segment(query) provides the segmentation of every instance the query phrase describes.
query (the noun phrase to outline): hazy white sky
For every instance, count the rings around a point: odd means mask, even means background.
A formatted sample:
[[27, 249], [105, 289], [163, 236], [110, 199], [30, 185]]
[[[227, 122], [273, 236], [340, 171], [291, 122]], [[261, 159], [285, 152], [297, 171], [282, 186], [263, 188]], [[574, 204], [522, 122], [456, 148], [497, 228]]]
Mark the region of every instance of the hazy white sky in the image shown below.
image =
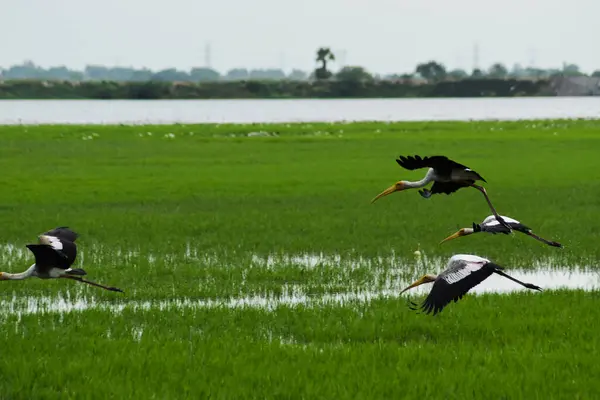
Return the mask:
[[81, 69], [87, 64], [96, 64], [145, 67], [155, 70], [173, 67], [184, 69], [205, 65], [205, 43], [210, 42], [212, 67], [222, 72], [235, 67], [260, 68], [313, 69], [316, 48], [329, 45], [340, 57], [342, 48], [346, 50], [345, 64], [362, 65], [373, 73], [412, 72], [417, 63], [431, 59], [439, 60], [449, 68], [472, 69], [474, 43], [479, 44], [479, 65], [485, 68], [498, 60], [510, 67], [515, 63], [540, 67], [560, 67], [563, 61], [576, 63], [587, 73], [600, 68], [600, 0], [506, 0], [502, 2], [486, 0], [305, 0], [168, 0], [0, 0], [0, 68], [27, 60], [43, 66], [60, 65]]

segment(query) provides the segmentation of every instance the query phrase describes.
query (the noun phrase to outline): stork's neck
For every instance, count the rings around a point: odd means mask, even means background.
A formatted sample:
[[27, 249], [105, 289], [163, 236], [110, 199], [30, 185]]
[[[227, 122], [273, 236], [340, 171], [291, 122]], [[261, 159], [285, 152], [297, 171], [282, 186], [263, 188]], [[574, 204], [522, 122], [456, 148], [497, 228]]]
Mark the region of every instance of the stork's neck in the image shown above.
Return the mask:
[[35, 264], [34, 264], [25, 271], [20, 273], [5, 273], [7, 272], [2, 273], [2, 279], [11, 280], [22, 280], [30, 277], [34, 275], [35, 273]]
[[404, 181], [404, 187], [407, 188], [420, 188], [425, 186], [430, 182], [434, 180], [434, 173], [433, 169], [430, 169], [427, 173], [424, 178], [418, 181]]

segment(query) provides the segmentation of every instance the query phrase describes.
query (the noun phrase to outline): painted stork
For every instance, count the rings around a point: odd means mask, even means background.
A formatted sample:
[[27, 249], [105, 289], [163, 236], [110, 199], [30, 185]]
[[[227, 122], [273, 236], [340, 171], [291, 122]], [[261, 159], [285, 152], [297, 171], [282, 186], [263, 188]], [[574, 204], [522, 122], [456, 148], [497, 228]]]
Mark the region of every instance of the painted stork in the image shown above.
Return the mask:
[[75, 242], [79, 235], [67, 227], [57, 227], [38, 236], [39, 243], [25, 245], [33, 254], [35, 258], [35, 263], [25, 271], [21, 273], [14, 273], [0, 272], [0, 280], [21, 280], [33, 277], [37, 277], [42, 279], [63, 278], [70, 279], [85, 283], [111, 291], [124, 292], [120, 289], [106, 286], [83, 279], [82, 276], [88, 275], [83, 269], [77, 268], [70, 268], [76, 259], [77, 249]]
[[430, 198], [432, 194], [437, 194], [444, 193], [449, 195], [461, 188], [466, 187], [472, 187], [480, 191], [484, 196], [493, 214], [500, 223], [509, 229], [511, 227], [503, 221], [501, 216], [499, 216], [491, 202], [484, 187], [474, 184], [478, 180], [487, 182], [480, 174], [464, 165], [449, 159], [445, 156], [427, 156], [423, 158], [417, 155], [415, 156], [400, 156], [396, 161], [400, 166], [408, 170], [414, 170], [424, 168], [429, 168], [424, 178], [418, 181], [399, 181], [376, 196], [370, 203], [373, 203], [380, 198], [398, 191], [416, 188], [422, 188], [432, 181], [435, 182], [430, 189], [423, 189], [418, 191], [421, 196], [426, 199]]
[[493, 274], [494, 273], [507, 278], [529, 289], [541, 291], [541, 288], [532, 284], [522, 282], [510, 276], [502, 271], [504, 268], [494, 263], [489, 260], [478, 256], [466, 254], [458, 254], [451, 257], [445, 270], [438, 275], [426, 274], [416, 281], [400, 292], [400, 294], [410, 289], [425, 283], [434, 282], [432, 289], [422, 304], [418, 307], [414, 302], [412, 309], [419, 307], [428, 315], [433, 311], [433, 316], [438, 313], [452, 301], [456, 302], [462, 298], [471, 289]]
[[[508, 229], [500, 224], [493, 215], [489, 215], [481, 224], [472, 223], [472, 228], [463, 228], [441, 241], [440, 244], [456, 238], [469, 235], [474, 233], [485, 232], [493, 234], [510, 234], [511, 230]], [[512, 218], [504, 216], [501, 216], [511, 229], [517, 231], [534, 238], [550, 246], [562, 248], [562, 244], [555, 241], [548, 240], [538, 236], [532, 232], [531, 228]]]

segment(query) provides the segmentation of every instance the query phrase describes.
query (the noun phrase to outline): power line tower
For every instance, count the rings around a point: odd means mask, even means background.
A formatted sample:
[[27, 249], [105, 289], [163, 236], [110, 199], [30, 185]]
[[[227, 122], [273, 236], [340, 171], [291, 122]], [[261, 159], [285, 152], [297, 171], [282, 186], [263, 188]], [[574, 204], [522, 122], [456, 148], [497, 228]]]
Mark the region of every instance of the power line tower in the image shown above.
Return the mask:
[[347, 51], [346, 49], [342, 49], [340, 50], [339, 51], [339, 65], [340, 69], [346, 66]]
[[479, 69], [479, 55], [480, 57], [479, 51], [479, 47], [478, 43], [475, 43], [473, 47], [473, 70]]
[[282, 71], [285, 71], [286, 62], [285, 53], [282, 51], [280, 51], [279, 56], [279, 66]]
[[204, 55], [205, 61], [205, 67], [207, 68], [211, 68], [211, 47], [209, 42], [208, 41], [205, 45]]
[[536, 57], [536, 53], [535, 48], [529, 48], [528, 52], [529, 54], [529, 67], [534, 68], [535, 66]]

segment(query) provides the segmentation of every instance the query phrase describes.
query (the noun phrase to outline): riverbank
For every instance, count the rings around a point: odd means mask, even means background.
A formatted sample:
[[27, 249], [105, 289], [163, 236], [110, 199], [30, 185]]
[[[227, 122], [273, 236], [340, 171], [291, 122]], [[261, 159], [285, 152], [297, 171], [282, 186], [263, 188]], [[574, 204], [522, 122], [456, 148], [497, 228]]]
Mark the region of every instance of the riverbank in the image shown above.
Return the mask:
[[341, 81], [310, 82], [306, 81], [243, 81], [194, 83], [190, 82], [160, 82], [156, 81], [136, 82], [88, 81], [84, 82], [64, 81], [0, 81], [0, 99], [185, 99], [300, 99], [323, 98], [414, 98], [441, 97], [499, 97], [550, 96], [554, 95], [550, 80], [482, 79], [467, 79], [458, 81], [446, 81], [433, 84], [419, 84], [402, 81], [373, 81], [369, 82]]

